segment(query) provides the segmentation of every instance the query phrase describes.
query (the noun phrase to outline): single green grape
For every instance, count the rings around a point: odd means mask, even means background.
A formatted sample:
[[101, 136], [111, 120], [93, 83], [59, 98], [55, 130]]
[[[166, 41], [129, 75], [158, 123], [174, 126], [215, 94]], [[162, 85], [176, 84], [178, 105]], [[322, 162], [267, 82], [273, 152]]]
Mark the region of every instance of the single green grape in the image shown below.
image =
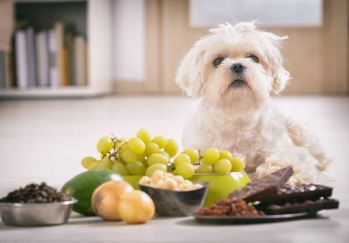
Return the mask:
[[99, 161], [97, 161], [98, 165], [94, 168], [97, 169], [104, 169], [111, 170], [112, 165], [113, 165], [110, 159], [108, 158], [104, 158]]
[[143, 162], [142, 160], [143, 166], [144, 164], [145, 169], [149, 166], [147, 160], [147, 159]]
[[244, 162], [241, 158], [237, 157], [233, 157], [233, 159], [231, 161], [231, 171], [236, 172], [242, 171], [245, 167], [245, 163]]
[[226, 174], [224, 173], [229, 173], [231, 170], [232, 166], [230, 160], [226, 159], [221, 159], [217, 161], [214, 165], [214, 171], [217, 173]]
[[167, 144], [167, 139], [163, 136], [157, 136], [151, 141], [154, 143], [158, 144], [160, 149], [165, 147]]
[[105, 169], [102, 163], [101, 164], [101, 160], [97, 160], [96, 163], [92, 163], [89, 167], [89, 171], [90, 170]]
[[123, 160], [128, 163], [132, 163], [136, 162], [138, 158], [137, 159], [137, 155], [133, 153], [133, 152], [129, 150], [126, 150], [122, 152], [121, 155], [120, 155]]
[[97, 159], [91, 156], [86, 156], [88, 157], [84, 157], [81, 161], [81, 163], [84, 168], [88, 169], [88, 168], [91, 164], [93, 162], [97, 161]]
[[112, 140], [109, 136], [105, 136], [101, 138], [100, 138], [98, 142], [97, 143], [97, 151], [103, 154], [105, 154], [111, 150], [114, 146], [114, 142]]
[[166, 165], [167, 165], [169, 160], [168, 157], [160, 153], [156, 153], [152, 154], [152, 155], [148, 157], [147, 164], [150, 165], [160, 163]]
[[231, 161], [233, 158], [233, 157], [230, 151], [225, 150], [221, 150], [219, 153], [220, 157], [219, 155], [219, 159], [227, 159]]
[[132, 138], [130, 138], [127, 144], [128, 148], [133, 152], [136, 154], [140, 155], [144, 153], [145, 149], [145, 144], [140, 138], [134, 137]]
[[146, 156], [150, 156], [151, 154], [158, 153], [160, 150], [159, 145], [155, 143], [151, 142], [149, 143], [147, 143], [146, 146], [145, 152]]
[[111, 168], [113, 165], [112, 161], [108, 158], [103, 158], [101, 161], [102, 166], [103, 164], [104, 169], [112, 170], [111, 169]]
[[170, 156], [171, 157], [175, 156], [178, 153], [179, 147], [175, 140], [173, 139], [168, 139], [167, 144], [164, 149]]
[[184, 163], [191, 163], [191, 160], [189, 155], [187, 154], [182, 154], [178, 155], [174, 160], [174, 164], [176, 168], [179, 164]]
[[170, 155], [166, 152], [162, 150], [161, 149], [158, 153], [165, 155], [168, 159], [169, 160], [170, 159]]
[[145, 175], [150, 177], [156, 170], [160, 170], [164, 172], [167, 172], [167, 166], [163, 164], [157, 163], [155, 164], [153, 164], [148, 167], [145, 172]]
[[192, 163], [196, 163], [199, 160], [200, 156], [199, 151], [195, 149], [191, 149], [187, 148], [188, 149], [184, 149], [182, 153], [182, 154], [186, 154], [189, 155]]
[[89, 170], [93, 170], [98, 169], [99, 163], [97, 160], [92, 162], [91, 162], [88, 167], [87, 169]]
[[145, 154], [141, 155], [137, 155], [137, 161], [144, 162], [146, 162], [147, 158], [145, 155]]
[[188, 179], [192, 177], [195, 173], [194, 166], [190, 163], [180, 163], [176, 168], [176, 172], [177, 174], [182, 176], [183, 178]]
[[145, 168], [142, 162], [138, 161], [137, 161], [133, 163], [130, 163], [126, 165], [127, 167], [128, 172], [132, 175], [144, 175], [145, 171]]
[[120, 175], [125, 176], [123, 175], [127, 175], [129, 174], [127, 169], [125, 165], [121, 162], [117, 161], [119, 162], [115, 162], [112, 166], [112, 171], [113, 171], [119, 174]]
[[213, 165], [218, 160], [220, 155], [218, 150], [216, 148], [210, 147], [212, 148], [208, 148], [204, 153], [203, 158], [203, 163], [209, 164]]
[[152, 138], [150, 133], [148, 132], [149, 131], [143, 128], [142, 128], [140, 129], [139, 129], [137, 133], [137, 137], [139, 138], [146, 144], [150, 142], [151, 142]]
[[203, 163], [199, 166], [199, 167], [197, 172], [200, 173], [212, 173], [213, 171], [213, 166], [209, 164]]

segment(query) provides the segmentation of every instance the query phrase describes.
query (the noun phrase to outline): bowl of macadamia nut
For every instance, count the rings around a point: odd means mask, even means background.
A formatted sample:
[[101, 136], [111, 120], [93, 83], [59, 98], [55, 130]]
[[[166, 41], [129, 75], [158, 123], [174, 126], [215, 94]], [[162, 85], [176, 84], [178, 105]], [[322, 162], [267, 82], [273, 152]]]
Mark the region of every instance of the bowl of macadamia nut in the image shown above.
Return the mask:
[[168, 173], [158, 170], [153, 173], [150, 177], [144, 175], [139, 181], [139, 185], [140, 189], [148, 194], [154, 202], [156, 210], [157, 216], [168, 216], [172, 217], [189, 216], [193, 214], [198, 208], [202, 207], [207, 195], [208, 183], [194, 183], [188, 180], [186, 180], [181, 176]]

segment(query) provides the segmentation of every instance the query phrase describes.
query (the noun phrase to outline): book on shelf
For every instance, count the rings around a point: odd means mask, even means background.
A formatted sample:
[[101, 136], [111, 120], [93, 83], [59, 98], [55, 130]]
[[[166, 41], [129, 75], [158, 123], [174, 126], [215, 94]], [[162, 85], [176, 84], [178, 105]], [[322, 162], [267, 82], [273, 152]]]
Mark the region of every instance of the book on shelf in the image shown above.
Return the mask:
[[49, 58], [48, 39], [48, 32], [46, 31], [40, 31], [40, 32], [36, 34], [36, 44], [37, 70], [37, 81], [38, 86], [44, 87], [48, 87], [50, 83], [49, 70], [49, 65], [48, 67], [49, 62]]
[[82, 36], [78, 36], [74, 38], [74, 49], [75, 53], [74, 57], [74, 71], [75, 69], [74, 83], [77, 85], [86, 85], [87, 75], [87, 45], [85, 40]]
[[59, 80], [57, 62], [57, 51], [56, 36], [56, 32], [53, 30], [49, 30], [48, 38], [49, 54], [49, 63], [48, 67], [49, 67], [50, 86], [53, 87], [58, 87], [59, 85]]
[[12, 52], [10, 51], [4, 51], [0, 50], [0, 89], [10, 88], [14, 86], [13, 83], [13, 75], [11, 75], [12, 71]]
[[17, 86], [20, 88], [37, 87], [37, 82], [36, 53], [34, 32], [33, 28], [28, 28], [25, 30], [21, 30], [16, 32], [15, 40], [16, 60], [17, 82]]
[[30, 87], [35, 87], [37, 86], [36, 82], [37, 83], [36, 63], [35, 43], [34, 31], [32, 27], [28, 27], [26, 30], [26, 46], [27, 56], [26, 54], [27, 60], [27, 64], [28, 70], [27, 76], [28, 74], [28, 80], [27, 78], [28, 83], [27, 86]]
[[28, 77], [29, 79], [28, 70], [28, 64], [26, 38], [26, 32], [23, 30], [21, 30], [16, 32], [15, 38], [15, 42], [16, 62], [16, 66], [17, 86], [18, 88], [23, 89], [28, 87]]
[[1, 18], [0, 23], [0, 51], [4, 52], [8, 52], [10, 49], [10, 42], [13, 29], [13, 11], [12, 4], [13, 4], [12, 0], [0, 0], [0, 14]]
[[[14, 33], [14, 42], [13, 46], [14, 54], [15, 74], [11, 75], [16, 78], [16, 86], [21, 89], [37, 87], [59, 87], [77, 85], [87, 85], [87, 43], [85, 39], [82, 35], [75, 34], [71, 31], [66, 31], [62, 22], [56, 22], [52, 29], [35, 31], [33, 27], [28, 27], [18, 30]], [[11, 55], [5, 53], [0, 61], [0, 88], [8, 87], [4, 83], [11, 83], [12, 77], [5, 79], [2, 70], [12, 71], [10, 67], [11, 61]]]
[[5, 80], [6, 76], [5, 78], [5, 52], [1, 51], [0, 52], [0, 88], [4, 88], [6, 87]]
[[58, 77], [58, 85], [60, 86], [64, 86], [68, 85], [68, 83], [66, 79], [65, 71], [66, 71], [65, 65], [66, 63], [64, 59], [65, 59], [64, 40], [64, 28], [63, 23], [59, 22], [56, 22], [54, 26], [54, 30], [56, 34], [56, 48], [57, 52], [56, 59], [57, 67], [58, 73], [57, 71]]
[[66, 32], [65, 39], [66, 56], [67, 62], [66, 66], [67, 70], [67, 76], [68, 82], [72, 85], [76, 85], [76, 83], [74, 80], [74, 37], [72, 33], [73, 32]]
[[0, 89], [9, 88], [12, 84], [12, 78], [10, 70], [11, 66], [11, 40], [13, 24], [13, 11], [12, 4], [13, 4], [11, 0], [0, 0], [0, 14], [1, 18], [0, 25]]

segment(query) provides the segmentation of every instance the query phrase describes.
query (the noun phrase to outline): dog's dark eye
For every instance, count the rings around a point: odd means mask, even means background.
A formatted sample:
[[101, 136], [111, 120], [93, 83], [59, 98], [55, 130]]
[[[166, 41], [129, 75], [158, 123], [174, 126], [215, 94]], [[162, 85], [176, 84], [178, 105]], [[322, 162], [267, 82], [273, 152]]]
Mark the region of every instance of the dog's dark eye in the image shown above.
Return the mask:
[[213, 62], [213, 64], [216, 68], [217, 67], [221, 64], [224, 59], [225, 58], [220, 57], [216, 58]]
[[248, 55], [247, 58], [249, 58], [253, 60], [254, 62], [258, 63], [259, 61], [258, 57], [254, 55]]

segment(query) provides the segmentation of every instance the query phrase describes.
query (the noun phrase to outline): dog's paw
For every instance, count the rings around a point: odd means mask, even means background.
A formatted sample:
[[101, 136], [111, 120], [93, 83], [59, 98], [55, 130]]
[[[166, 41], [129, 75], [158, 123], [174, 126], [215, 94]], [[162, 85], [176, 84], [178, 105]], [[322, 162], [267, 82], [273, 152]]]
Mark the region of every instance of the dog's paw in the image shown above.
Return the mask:
[[316, 155], [316, 160], [317, 158], [318, 162], [316, 165], [316, 168], [320, 171], [325, 171], [329, 165], [333, 162], [333, 158], [331, 158], [324, 153], [320, 153]]
[[300, 183], [305, 184], [312, 183], [317, 172], [315, 166], [315, 162], [316, 162], [314, 158], [305, 156], [301, 156], [302, 158], [298, 156], [288, 156], [280, 154], [274, 154], [265, 158], [265, 162], [258, 166], [256, 170], [256, 174], [258, 178], [260, 178], [277, 170], [288, 166], [292, 166], [294, 172], [293, 176], [289, 179], [288, 184], [296, 184]]

